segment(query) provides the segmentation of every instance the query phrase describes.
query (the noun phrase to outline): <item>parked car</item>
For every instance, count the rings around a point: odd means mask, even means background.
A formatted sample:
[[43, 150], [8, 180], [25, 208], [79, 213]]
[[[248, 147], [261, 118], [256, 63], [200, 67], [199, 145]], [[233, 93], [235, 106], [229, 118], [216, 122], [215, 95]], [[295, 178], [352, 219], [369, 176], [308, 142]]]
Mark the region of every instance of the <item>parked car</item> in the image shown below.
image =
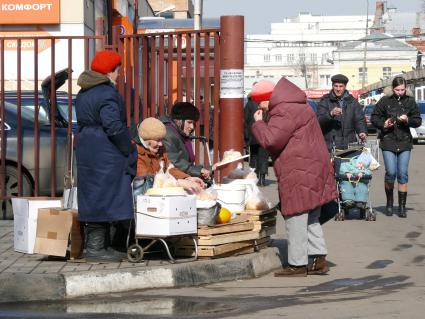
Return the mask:
[[413, 138], [413, 142], [416, 143], [421, 143], [425, 142], [425, 101], [420, 101], [418, 102], [417, 102], [422, 119], [422, 125], [417, 128], [411, 128], [411, 133]]
[[374, 134], [377, 130], [373, 125], [371, 122], [371, 116], [375, 106], [374, 104], [370, 104], [366, 106], [365, 105], [364, 112], [365, 118], [367, 126], [368, 132], [374, 132]]
[[[30, 196], [34, 194], [35, 176], [35, 161], [34, 156], [35, 152], [34, 137], [35, 117], [34, 92], [28, 91], [22, 91], [21, 97], [22, 157], [21, 165], [22, 169], [22, 196]], [[42, 90], [39, 94], [39, 113], [38, 117], [39, 133], [39, 195], [51, 195], [51, 155], [50, 98], [50, 77], [42, 83]], [[18, 196], [18, 123], [17, 92], [5, 92], [5, 123], [6, 151], [6, 169], [5, 184], [7, 196]], [[55, 194], [61, 194], [63, 190], [63, 180], [66, 168], [68, 113], [68, 97], [66, 92], [56, 92], [56, 104], [55, 127], [56, 185]], [[0, 200], [0, 219], [12, 219], [13, 215], [10, 200]], [[55, 79], [56, 88], [59, 88], [67, 79], [63, 70], [56, 74]], [[76, 127], [75, 111], [73, 111], [72, 126]], [[75, 105], [75, 99], [71, 102]]]

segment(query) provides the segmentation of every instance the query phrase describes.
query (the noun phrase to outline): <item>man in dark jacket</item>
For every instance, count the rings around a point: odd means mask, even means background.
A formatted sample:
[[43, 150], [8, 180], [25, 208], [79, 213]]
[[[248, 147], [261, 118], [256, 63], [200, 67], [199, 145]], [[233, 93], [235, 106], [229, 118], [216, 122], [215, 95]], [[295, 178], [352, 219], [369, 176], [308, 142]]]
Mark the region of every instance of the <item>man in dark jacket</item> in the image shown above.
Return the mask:
[[91, 65], [91, 70], [83, 71], [78, 80], [78, 84], [81, 88], [76, 99], [76, 113], [79, 130], [76, 139], [76, 148], [78, 175], [78, 196], [79, 220], [85, 223], [86, 241], [86, 250], [85, 257], [88, 262], [119, 262], [126, 255], [111, 249], [109, 241], [110, 226], [112, 222], [124, 222], [133, 218], [133, 206], [131, 186], [132, 175], [135, 171], [131, 172], [129, 167], [137, 162], [137, 151], [131, 143], [130, 135], [126, 125], [123, 101], [114, 86], [121, 61], [119, 54], [111, 51], [100, 51], [95, 56]]
[[[265, 186], [265, 177], [268, 171], [268, 160], [269, 156], [266, 150], [260, 146], [254, 135], [251, 133], [251, 128], [254, 122], [254, 114], [258, 109], [258, 104], [253, 101], [249, 94], [248, 100], [244, 108], [245, 127], [244, 125], [245, 133], [244, 131], [246, 145], [249, 147], [249, 151], [250, 157], [249, 165], [251, 168], [255, 168], [255, 171], [258, 177], [258, 186]], [[263, 116], [266, 120], [266, 112], [264, 112]]]
[[199, 121], [200, 114], [197, 108], [192, 103], [186, 102], [178, 102], [173, 105], [170, 117], [166, 116], [161, 118], [161, 121], [165, 124], [167, 133], [163, 142], [169, 158], [173, 165], [190, 176], [200, 177], [204, 180], [208, 180], [211, 176], [211, 172], [200, 165], [195, 164], [195, 155], [193, 149], [191, 136], [195, 128], [196, 121]]
[[364, 114], [361, 106], [355, 98], [346, 90], [346, 86], [349, 81], [347, 77], [341, 74], [337, 74], [331, 78], [332, 84], [332, 90], [327, 94], [322, 97], [318, 105], [317, 115], [329, 152], [334, 145], [338, 149], [347, 149], [349, 143], [357, 142], [356, 133], [362, 141], [367, 138], [367, 126]]

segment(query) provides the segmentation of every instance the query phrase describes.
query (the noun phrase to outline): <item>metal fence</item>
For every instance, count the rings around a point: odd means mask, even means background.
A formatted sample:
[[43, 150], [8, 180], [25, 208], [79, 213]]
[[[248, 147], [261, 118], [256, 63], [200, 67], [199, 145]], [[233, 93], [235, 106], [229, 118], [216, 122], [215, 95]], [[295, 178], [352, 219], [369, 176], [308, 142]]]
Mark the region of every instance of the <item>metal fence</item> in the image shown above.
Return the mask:
[[[78, 91], [76, 80], [82, 71], [89, 68], [90, 61], [96, 51], [105, 48], [117, 50], [121, 54], [123, 62], [118, 82], [118, 89], [125, 101], [128, 127], [150, 116], [158, 117], [169, 114], [174, 101], [191, 100], [200, 110], [202, 118], [196, 123], [196, 136], [205, 136], [213, 147], [214, 161], [218, 160], [220, 48], [220, 32], [216, 29], [209, 30], [116, 36], [112, 46], [106, 46], [105, 36], [24, 37], [0, 37], [0, 219], [13, 218], [10, 198], [14, 196], [57, 196], [62, 194], [64, 176], [69, 172], [71, 163], [70, 155], [74, 97]], [[197, 139], [195, 143], [196, 160], [207, 164], [208, 152]], [[57, 93], [57, 81], [52, 80], [61, 73], [67, 84]], [[45, 89], [50, 80], [50, 89]]]

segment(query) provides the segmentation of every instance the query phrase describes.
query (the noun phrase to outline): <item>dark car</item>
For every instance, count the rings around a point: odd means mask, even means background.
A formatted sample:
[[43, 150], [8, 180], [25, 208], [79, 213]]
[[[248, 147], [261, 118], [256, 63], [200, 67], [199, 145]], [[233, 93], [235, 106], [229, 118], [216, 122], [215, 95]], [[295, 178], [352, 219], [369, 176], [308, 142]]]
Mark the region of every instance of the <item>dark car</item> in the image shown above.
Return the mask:
[[364, 109], [364, 113], [367, 126], [368, 132], [374, 132], [374, 134], [377, 130], [376, 129], [371, 122], [371, 116], [375, 106], [374, 104], [368, 104]]
[[[21, 104], [22, 162], [22, 196], [33, 196], [35, 181], [35, 147], [34, 143], [35, 113], [35, 103], [34, 92], [24, 91], [20, 95]], [[4, 92], [5, 100], [5, 118], [6, 156], [6, 171], [5, 182], [6, 194], [10, 196], [18, 196], [18, 109], [17, 104], [18, 100], [17, 92]], [[39, 92], [38, 114], [39, 136], [39, 195], [51, 195], [51, 189], [51, 137], [50, 112], [50, 86], [44, 80], [43, 91]], [[56, 174], [56, 186], [55, 193], [60, 194], [63, 190], [63, 181], [66, 168], [68, 113], [68, 95], [64, 92], [56, 92], [55, 138]], [[0, 218], [7, 219], [13, 218], [10, 200], [0, 200]], [[58, 89], [63, 83], [64, 73], [57, 72], [58, 77], [55, 82]], [[75, 112], [73, 109], [72, 128], [76, 126]], [[73, 107], [76, 101], [72, 99]]]

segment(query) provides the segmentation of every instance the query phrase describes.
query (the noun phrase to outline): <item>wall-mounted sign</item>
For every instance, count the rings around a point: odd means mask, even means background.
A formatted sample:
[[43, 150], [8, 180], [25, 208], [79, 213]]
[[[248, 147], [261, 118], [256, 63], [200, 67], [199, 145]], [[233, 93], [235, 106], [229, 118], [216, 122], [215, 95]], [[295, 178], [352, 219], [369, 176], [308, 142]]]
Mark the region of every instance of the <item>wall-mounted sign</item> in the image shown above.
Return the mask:
[[0, 0], [0, 23], [4, 25], [9, 24], [17, 25], [18, 24], [60, 24], [60, 0]]
[[243, 69], [227, 69], [220, 71], [220, 98], [244, 98], [244, 84]]
[[[39, 53], [50, 48], [53, 42], [49, 39], [41, 39], [35, 40], [36, 37], [48, 37], [52, 35], [46, 31], [38, 30], [35, 31], [10, 31], [4, 32], [0, 31], [0, 37], [5, 37], [4, 45], [6, 51], [16, 51], [18, 46], [18, 42], [15, 38], [19, 37], [21, 38], [21, 42], [20, 46], [22, 51], [33, 51], [35, 47], [35, 41], [37, 41], [38, 47], [38, 51]], [[58, 42], [57, 38], [54, 42]], [[13, 39], [7, 39], [11, 37]]]

